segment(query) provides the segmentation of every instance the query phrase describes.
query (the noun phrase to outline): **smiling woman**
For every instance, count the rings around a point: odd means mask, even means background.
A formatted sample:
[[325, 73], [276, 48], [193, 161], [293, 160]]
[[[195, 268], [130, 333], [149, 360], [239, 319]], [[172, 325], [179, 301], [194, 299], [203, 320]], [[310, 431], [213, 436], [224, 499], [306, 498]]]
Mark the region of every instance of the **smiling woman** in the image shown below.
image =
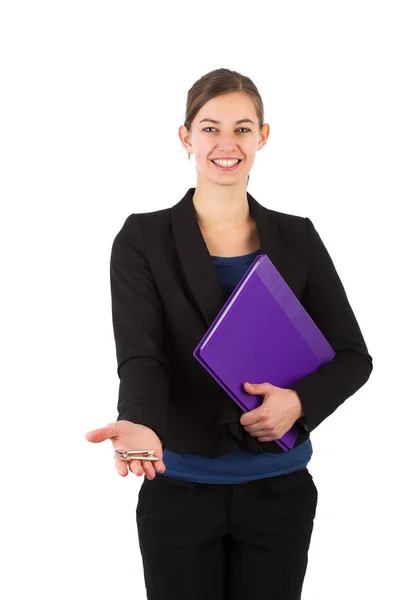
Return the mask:
[[[113, 242], [110, 267], [113, 323], [120, 381], [117, 422], [87, 435], [90, 442], [111, 439], [117, 452], [116, 467], [120, 475], [146, 475], [139, 493], [136, 516], [148, 598], [154, 600], [231, 600], [260, 597], [300, 600], [319, 493], [307, 467], [313, 452], [310, 433], [368, 380], [373, 364], [343, 286], [325, 246], [310, 219], [265, 208], [246, 189], [257, 152], [263, 149], [269, 137], [269, 125], [264, 122], [263, 102], [253, 81], [235, 71], [217, 69], [199, 79], [188, 92], [185, 122], [179, 128], [179, 137], [185, 151], [196, 158], [197, 182], [178, 203], [166, 210], [130, 214]], [[213, 377], [198, 364], [192, 354], [225, 303], [260, 253], [268, 256], [336, 352], [333, 360], [284, 389], [265, 381], [242, 381], [246, 393], [260, 395], [261, 405], [245, 414]], [[285, 449], [275, 442], [293, 427], [298, 433], [293, 448]], [[136, 457], [124, 463], [125, 451], [152, 450], [153, 463]], [[229, 367], [228, 352], [220, 360]], [[262, 332], [267, 339], [271, 327]]]

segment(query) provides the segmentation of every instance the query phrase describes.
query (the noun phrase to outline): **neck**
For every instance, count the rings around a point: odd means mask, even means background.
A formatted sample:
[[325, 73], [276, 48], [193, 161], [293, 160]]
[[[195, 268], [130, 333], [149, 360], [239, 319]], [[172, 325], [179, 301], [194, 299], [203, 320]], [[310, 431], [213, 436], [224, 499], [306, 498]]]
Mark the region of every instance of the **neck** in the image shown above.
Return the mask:
[[246, 192], [247, 178], [245, 181], [235, 185], [219, 185], [212, 182], [204, 182], [198, 181], [193, 198], [193, 203], [199, 225], [202, 229], [213, 230], [224, 230], [239, 227], [250, 222], [251, 218]]

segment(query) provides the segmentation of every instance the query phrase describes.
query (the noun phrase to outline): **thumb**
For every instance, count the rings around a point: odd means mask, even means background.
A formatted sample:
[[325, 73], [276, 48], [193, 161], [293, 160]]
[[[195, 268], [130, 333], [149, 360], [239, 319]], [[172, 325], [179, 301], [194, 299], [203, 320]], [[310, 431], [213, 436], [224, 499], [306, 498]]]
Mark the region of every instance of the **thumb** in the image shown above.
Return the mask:
[[264, 395], [267, 393], [271, 393], [275, 386], [274, 385], [269, 383], [270, 382], [265, 382], [257, 384], [253, 384], [248, 382], [245, 382], [244, 386], [246, 391], [251, 394], [255, 394]]
[[89, 441], [95, 443], [101, 442], [116, 436], [117, 434], [117, 423], [111, 423], [104, 427], [92, 430], [85, 434], [85, 438]]

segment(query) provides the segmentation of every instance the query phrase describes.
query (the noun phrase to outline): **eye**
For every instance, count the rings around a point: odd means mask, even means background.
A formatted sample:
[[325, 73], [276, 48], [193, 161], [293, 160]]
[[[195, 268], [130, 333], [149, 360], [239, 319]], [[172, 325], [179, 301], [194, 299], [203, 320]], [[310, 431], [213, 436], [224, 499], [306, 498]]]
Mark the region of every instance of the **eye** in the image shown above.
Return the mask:
[[[203, 131], [209, 130], [212, 129], [216, 129], [213, 127], [206, 127], [201, 130]], [[247, 128], [243, 127], [237, 129], [242, 129], [242, 130], [244, 129], [248, 131], [249, 132], [251, 132], [251, 130]]]

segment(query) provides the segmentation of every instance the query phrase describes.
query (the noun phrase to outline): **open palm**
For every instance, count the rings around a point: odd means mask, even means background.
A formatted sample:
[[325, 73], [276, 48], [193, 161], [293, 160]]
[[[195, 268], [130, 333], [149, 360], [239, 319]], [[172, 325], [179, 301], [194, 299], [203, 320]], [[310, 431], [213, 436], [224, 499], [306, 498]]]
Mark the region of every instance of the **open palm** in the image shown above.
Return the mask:
[[156, 471], [163, 473], [166, 468], [162, 460], [163, 454], [161, 441], [155, 432], [148, 427], [143, 425], [124, 420], [120, 420], [109, 424], [102, 428], [89, 431], [85, 436], [88, 441], [95, 443], [102, 442], [110, 438], [115, 450], [154, 450], [154, 454], [159, 460], [154, 462], [135, 459], [128, 461], [115, 459], [115, 465], [118, 472], [122, 477], [128, 475], [129, 470], [137, 476], [142, 476], [144, 473], [148, 479], [153, 479], [156, 475]]

